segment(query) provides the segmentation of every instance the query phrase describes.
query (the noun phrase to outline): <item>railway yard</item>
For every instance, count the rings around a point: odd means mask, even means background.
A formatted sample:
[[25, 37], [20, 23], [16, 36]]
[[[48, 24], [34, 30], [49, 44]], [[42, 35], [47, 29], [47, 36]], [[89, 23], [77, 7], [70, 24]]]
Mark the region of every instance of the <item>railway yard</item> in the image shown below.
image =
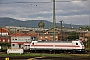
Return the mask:
[[42, 1], [38, 0], [28, 1], [14, 0], [10, 1], [10, 0], [5, 1], [1, 0], [0, 3], [0, 11], [1, 15], [0, 13], [0, 60], [90, 60], [90, 20], [90, 8], [88, 8], [90, 4], [90, 1], [88, 0], [69, 0], [71, 1], [64, 0], [58, 1], [60, 0], [46, 0]]
[[[1, 48], [0, 55], [0, 60], [68, 60], [66, 59], [71, 60], [81, 60], [79, 59], [84, 60], [90, 60], [90, 50], [86, 50], [82, 42], [78, 40], [74, 40], [76, 41], [68, 42], [51, 42], [51, 41], [47, 43], [49, 44], [45, 44], [46, 42], [43, 43], [43, 42], [32, 41], [30, 44], [30, 48], [26, 50], [23, 48], [9, 48], [5, 50], [2, 50]], [[73, 42], [74, 45], [72, 45]]]

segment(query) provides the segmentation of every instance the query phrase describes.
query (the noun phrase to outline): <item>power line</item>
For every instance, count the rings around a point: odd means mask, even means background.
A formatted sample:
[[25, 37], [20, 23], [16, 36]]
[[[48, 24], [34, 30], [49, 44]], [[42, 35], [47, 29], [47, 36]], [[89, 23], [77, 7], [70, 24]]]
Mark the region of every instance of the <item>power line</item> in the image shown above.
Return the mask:
[[54, 1], [57, 2], [72, 2], [70, 1]]
[[[12, 2], [0, 3], [1, 4], [9, 4], [20, 3], [49, 3], [54, 2], [52, 0], [48, 2], [19, 2], [15, 1], [17, 2]], [[65, 0], [67, 1], [62, 0], [60, 1], [54, 1], [57, 2], [67, 2], [78, 1], [89, 1], [87, 0]]]
[[9, 4], [20, 3], [51, 3], [49, 2], [8, 2], [6, 3], [0, 3], [1, 4]]
[[73, 1], [88, 1], [86, 0], [70, 0]]
[[14, 2], [17, 3], [51, 3], [49, 2]]
[[57, 2], [67, 2], [78, 1], [88, 1], [86, 0], [65, 0], [67, 1], [63, 0], [61, 1], [54, 1]]

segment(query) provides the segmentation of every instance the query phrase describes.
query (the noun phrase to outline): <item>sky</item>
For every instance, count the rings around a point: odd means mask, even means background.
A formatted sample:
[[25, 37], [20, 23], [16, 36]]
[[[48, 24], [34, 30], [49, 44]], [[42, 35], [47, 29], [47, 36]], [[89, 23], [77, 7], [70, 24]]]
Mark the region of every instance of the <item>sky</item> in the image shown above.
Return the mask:
[[[53, 0], [0, 0], [0, 18], [3, 17], [8, 17], [24, 21], [29, 20], [46, 20], [52, 22], [53, 22]], [[63, 20], [63, 23], [69, 24], [82, 25], [90, 25], [90, 6], [89, 8], [90, 4], [90, 0], [80, 1], [64, 0], [54, 0], [56, 1], [55, 4], [56, 4], [55, 7], [56, 5], [55, 11], [56, 19], [56, 23], [60, 23], [59, 21]], [[68, 1], [70, 2], [67, 2]], [[20, 3], [17, 3], [18, 2]]]

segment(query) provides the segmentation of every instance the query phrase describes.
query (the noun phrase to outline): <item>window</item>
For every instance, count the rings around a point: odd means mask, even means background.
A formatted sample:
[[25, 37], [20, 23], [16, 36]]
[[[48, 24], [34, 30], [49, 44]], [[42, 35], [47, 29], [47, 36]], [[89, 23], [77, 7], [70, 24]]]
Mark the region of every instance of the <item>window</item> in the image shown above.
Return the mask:
[[3, 42], [5, 42], [5, 39], [3, 39]]
[[54, 36], [49, 36], [52, 38]]
[[[54, 34], [54, 32], [48, 32], [48, 34]], [[55, 34], [58, 34], [58, 32], [55, 32]]]
[[78, 45], [78, 43], [75, 44]]
[[40, 38], [42, 39], [42, 35]]
[[31, 40], [33, 40], [33, 37], [31, 37]]
[[9, 38], [8, 41], [9, 42], [10, 42]]
[[32, 42], [33, 41], [37, 41], [37, 37], [31, 37]]
[[15, 44], [12, 44], [12, 46], [15, 46]]
[[21, 48], [21, 44], [19, 44], [19, 48]]
[[34, 40], [37, 41], [38, 40], [37, 37], [34, 37]]
[[30, 46], [29, 44], [28, 47]]
[[48, 38], [46, 35], [45, 38]]
[[59, 38], [57, 36], [54, 38]]

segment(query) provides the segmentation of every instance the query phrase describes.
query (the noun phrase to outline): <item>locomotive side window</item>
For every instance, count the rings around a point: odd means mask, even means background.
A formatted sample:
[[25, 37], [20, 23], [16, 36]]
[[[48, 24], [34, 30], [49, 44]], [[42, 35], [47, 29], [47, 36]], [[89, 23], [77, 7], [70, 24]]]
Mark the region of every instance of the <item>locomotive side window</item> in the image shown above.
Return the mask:
[[78, 45], [78, 43], [75, 44]]
[[12, 46], [15, 46], [15, 44], [12, 44]]

